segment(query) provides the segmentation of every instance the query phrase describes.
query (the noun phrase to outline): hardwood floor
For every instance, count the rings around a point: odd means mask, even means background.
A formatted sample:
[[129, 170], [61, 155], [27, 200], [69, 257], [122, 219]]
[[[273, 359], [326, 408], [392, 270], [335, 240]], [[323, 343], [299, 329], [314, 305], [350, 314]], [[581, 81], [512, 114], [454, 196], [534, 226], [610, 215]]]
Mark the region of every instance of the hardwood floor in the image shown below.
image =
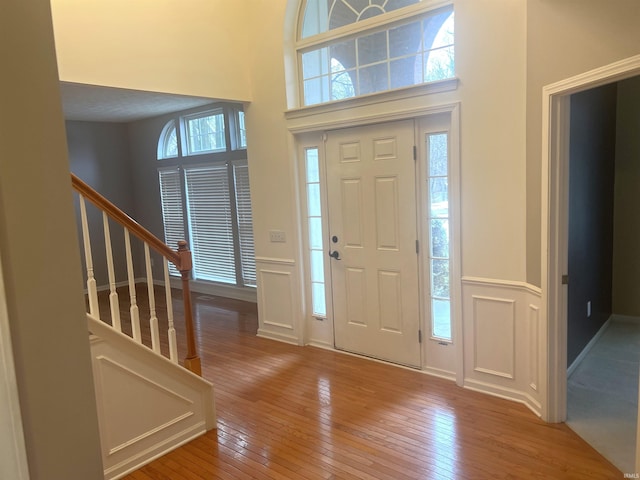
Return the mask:
[[623, 474], [563, 424], [546, 424], [522, 405], [460, 388], [453, 383], [417, 372], [356, 357], [312, 347], [299, 347], [256, 337], [257, 315], [254, 304], [194, 294], [195, 321], [204, 376], [215, 384], [219, 428], [183, 446], [125, 477], [129, 480], [274, 479], [549, 479], [622, 479]]

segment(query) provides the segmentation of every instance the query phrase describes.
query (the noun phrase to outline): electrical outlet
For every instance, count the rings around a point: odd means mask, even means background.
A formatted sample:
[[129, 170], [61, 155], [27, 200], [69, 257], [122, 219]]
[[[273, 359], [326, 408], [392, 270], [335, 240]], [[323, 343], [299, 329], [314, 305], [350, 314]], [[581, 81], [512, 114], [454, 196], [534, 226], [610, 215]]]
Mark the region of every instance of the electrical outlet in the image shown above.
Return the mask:
[[590, 317], [591, 315], [591, 301], [588, 301], [587, 304], [587, 317]]
[[270, 238], [270, 242], [276, 242], [281, 243], [286, 242], [286, 236], [284, 231], [276, 230], [270, 230], [269, 233]]

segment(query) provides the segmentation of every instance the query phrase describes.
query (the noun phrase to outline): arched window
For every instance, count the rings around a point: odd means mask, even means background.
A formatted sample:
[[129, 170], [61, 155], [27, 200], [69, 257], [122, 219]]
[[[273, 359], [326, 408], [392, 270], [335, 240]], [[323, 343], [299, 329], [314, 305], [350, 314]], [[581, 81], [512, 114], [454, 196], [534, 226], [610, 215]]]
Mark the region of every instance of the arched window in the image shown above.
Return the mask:
[[178, 142], [177, 137], [176, 124], [174, 120], [170, 120], [164, 127], [160, 136], [160, 139], [158, 143], [158, 150], [157, 155], [158, 159], [174, 158], [178, 156]]
[[[235, 104], [216, 104], [210, 108], [188, 113], [175, 113], [170, 121], [165, 124], [158, 139], [157, 153], [159, 190], [166, 243], [174, 248], [179, 240], [187, 240], [193, 255], [193, 267], [192, 274], [194, 280], [243, 287], [256, 287], [256, 277], [248, 162], [246, 156], [247, 140], [242, 107]], [[171, 265], [170, 274], [176, 276], [181, 274]]]
[[302, 9], [297, 49], [301, 75], [302, 105], [312, 105], [451, 78], [455, 77], [454, 34], [454, 14], [452, 5], [424, 11], [421, 0], [306, 0]]

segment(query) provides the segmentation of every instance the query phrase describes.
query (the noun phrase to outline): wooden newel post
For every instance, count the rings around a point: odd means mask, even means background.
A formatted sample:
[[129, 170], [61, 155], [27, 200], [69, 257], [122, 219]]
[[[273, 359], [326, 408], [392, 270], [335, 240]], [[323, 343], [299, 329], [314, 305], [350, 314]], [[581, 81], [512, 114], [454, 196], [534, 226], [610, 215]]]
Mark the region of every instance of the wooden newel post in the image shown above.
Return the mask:
[[194, 331], [192, 307], [190, 288], [189, 284], [192, 267], [192, 258], [191, 251], [188, 249], [186, 241], [179, 241], [177, 254], [180, 256], [180, 265], [179, 270], [181, 274], [183, 295], [185, 326], [187, 342], [187, 355], [184, 361], [184, 367], [201, 377], [201, 361], [197, 351]]

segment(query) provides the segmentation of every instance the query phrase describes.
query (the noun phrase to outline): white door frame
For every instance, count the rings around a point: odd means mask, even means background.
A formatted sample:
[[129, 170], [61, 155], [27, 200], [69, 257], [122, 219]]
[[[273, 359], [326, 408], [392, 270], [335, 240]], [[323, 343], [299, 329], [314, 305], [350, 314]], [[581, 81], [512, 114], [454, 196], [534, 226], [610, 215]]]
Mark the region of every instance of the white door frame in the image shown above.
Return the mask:
[[[422, 327], [424, 334], [422, 338], [423, 371], [432, 375], [456, 381], [458, 386], [464, 386], [463, 343], [461, 252], [461, 201], [462, 197], [460, 182], [460, 114], [459, 105], [445, 113], [447, 128], [443, 129], [438, 124], [442, 121], [437, 119], [442, 113], [416, 118], [416, 130], [418, 169], [417, 182], [419, 239], [424, 248], [420, 248], [420, 281], [424, 290], [420, 298], [421, 304]], [[427, 217], [428, 202], [426, 185], [428, 181], [427, 172], [427, 153], [425, 149], [425, 136], [432, 133], [445, 133], [449, 136], [448, 166], [450, 267], [450, 297], [452, 332], [451, 342], [443, 348], [456, 350], [450, 354], [435, 354], [437, 349], [442, 349], [439, 340], [430, 334], [432, 320], [431, 315], [430, 296], [423, 293], [429, 293], [430, 279], [428, 252], [431, 241]], [[454, 369], [443, 369], [444, 364], [452, 365]]]
[[0, 473], [2, 478], [9, 478], [17, 480], [29, 480], [29, 475], [21, 412], [19, 402], [14, 362], [13, 357], [2, 267], [0, 262], [0, 406], [0, 466]]
[[[450, 125], [451, 145], [451, 175], [458, 179], [458, 183], [450, 187], [450, 197], [456, 199], [452, 206], [452, 216], [454, 220], [453, 250], [451, 269], [451, 280], [452, 319], [454, 324], [453, 335], [457, 342], [455, 370], [455, 382], [462, 387], [464, 383], [464, 361], [461, 280], [461, 219], [460, 154], [461, 103], [457, 101], [417, 107], [396, 107], [394, 101], [396, 93], [392, 92], [381, 93], [379, 102], [369, 99], [358, 99], [358, 107], [367, 106], [374, 107], [375, 113], [355, 113], [362, 111], [357, 107], [350, 111], [338, 108], [334, 111], [324, 105], [287, 112], [288, 130], [294, 137], [296, 155], [292, 156], [295, 162], [298, 157], [298, 140], [302, 134], [320, 134], [328, 129], [341, 129], [398, 120], [415, 119], [440, 114], [449, 114], [451, 121]], [[421, 317], [421, 326], [425, 332], [425, 319]], [[304, 195], [304, 189], [298, 188], [297, 195]], [[306, 253], [301, 253], [301, 262], [303, 266]], [[306, 201], [300, 199], [298, 205], [306, 205]], [[300, 168], [297, 164], [292, 168], [299, 172]], [[298, 176], [298, 181], [302, 182], [302, 177]], [[309, 294], [305, 289], [303, 295]], [[327, 308], [331, 309], [331, 305], [327, 304]], [[302, 218], [300, 211], [297, 215]], [[389, 99], [385, 103], [382, 99]], [[425, 354], [423, 341], [423, 355]], [[331, 295], [328, 290], [327, 297]], [[323, 210], [327, 205], [323, 204]], [[424, 361], [422, 367], [424, 372]]]
[[640, 54], [543, 87], [542, 134], [542, 164], [541, 231], [542, 235], [541, 256], [542, 305], [546, 306], [547, 324], [547, 351], [541, 356], [547, 364], [541, 370], [547, 372], [546, 390], [543, 394], [547, 400], [543, 405], [542, 418], [549, 422], [561, 422], [566, 420], [567, 380], [567, 286], [562, 284], [562, 276], [567, 274], [568, 244], [569, 138], [570, 114], [570, 95], [579, 92], [632, 77], [640, 74]]

